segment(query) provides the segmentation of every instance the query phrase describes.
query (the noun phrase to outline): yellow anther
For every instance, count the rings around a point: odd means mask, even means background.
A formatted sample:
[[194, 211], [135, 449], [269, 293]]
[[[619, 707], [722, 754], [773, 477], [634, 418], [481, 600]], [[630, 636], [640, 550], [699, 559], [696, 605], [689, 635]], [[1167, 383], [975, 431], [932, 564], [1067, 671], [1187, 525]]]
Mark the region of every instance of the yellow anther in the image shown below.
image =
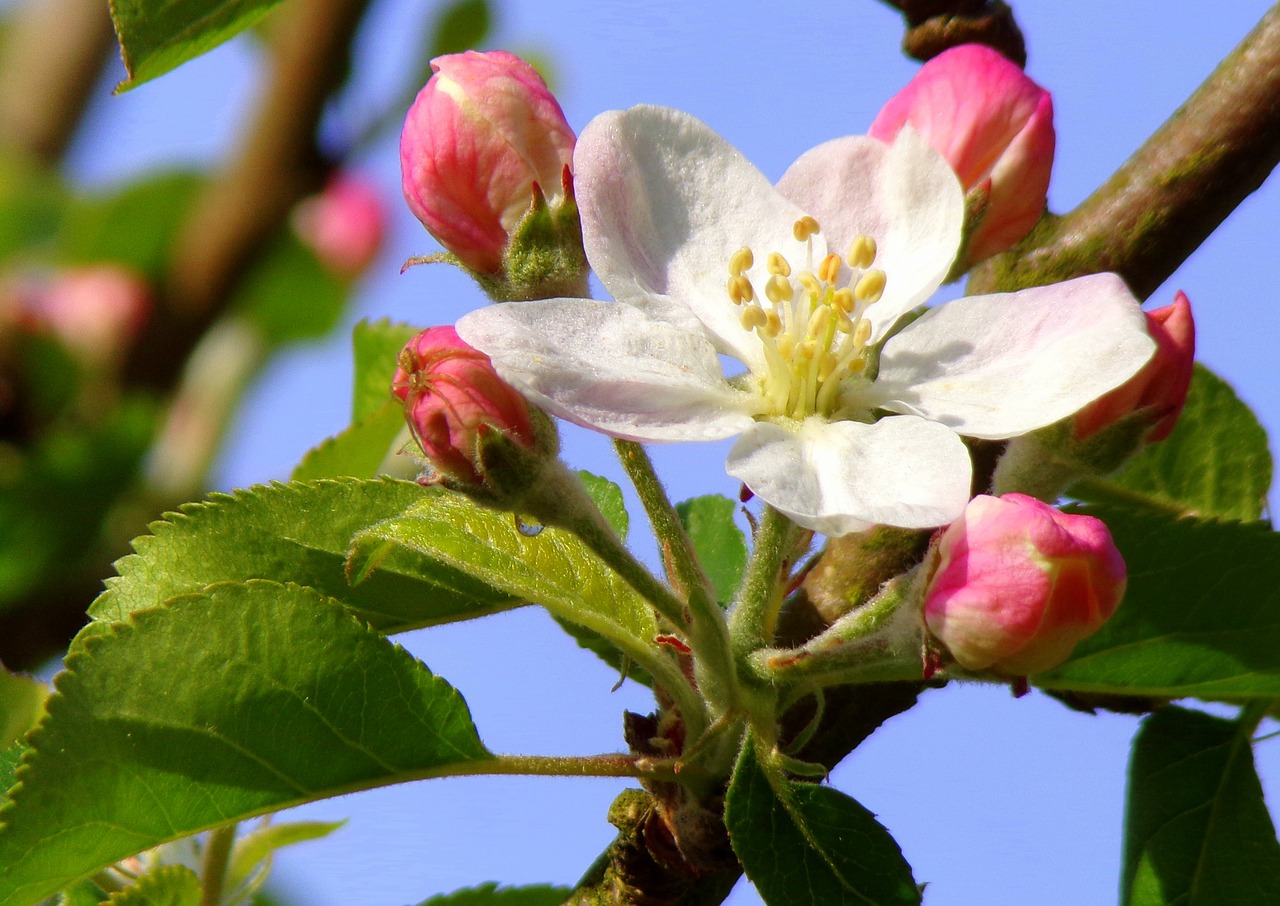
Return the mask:
[[767, 269], [770, 274], [788, 277], [791, 275], [791, 266], [784, 256], [777, 252], [771, 252], [768, 257], [767, 262]]
[[822, 288], [817, 279], [809, 271], [804, 271], [799, 274], [797, 278], [812, 299], [815, 300], [821, 295]]
[[750, 248], [744, 247], [734, 253], [729, 260], [729, 271], [735, 277], [740, 276], [754, 265], [754, 257]]
[[871, 237], [864, 234], [855, 237], [848, 254], [848, 262], [851, 267], [867, 268], [874, 262], [877, 252], [877, 246], [875, 240]]
[[823, 282], [827, 284], [834, 284], [837, 280], [842, 263], [840, 256], [834, 253], [828, 253], [821, 263], [818, 270], [818, 278]]
[[851, 334], [854, 329], [854, 322], [843, 312], [838, 312], [836, 318], [836, 328], [840, 333], [847, 334]]
[[853, 335], [854, 342], [860, 347], [865, 345], [869, 339], [872, 330], [871, 323], [865, 319], [861, 319], [858, 324]]
[[831, 307], [823, 306], [815, 310], [808, 324], [807, 332], [810, 337], [817, 337], [822, 335], [830, 322], [832, 314]]
[[743, 327], [748, 330], [752, 330], [764, 326], [767, 322], [767, 317], [764, 311], [758, 305], [750, 304], [744, 306], [741, 314], [740, 321]]
[[818, 223], [812, 216], [805, 215], [793, 223], [793, 235], [799, 241], [805, 241], [814, 235], [820, 232], [820, 227]]
[[799, 344], [797, 351], [799, 355], [808, 360], [813, 360], [817, 350], [817, 345], [813, 340], [809, 339]]
[[829, 356], [823, 359], [820, 364], [818, 370], [818, 379], [821, 381], [826, 381], [835, 369], [836, 361], [833, 357]]
[[790, 302], [794, 297], [794, 288], [790, 281], [781, 275], [774, 274], [768, 280], [765, 287], [765, 294], [769, 301], [775, 304], [782, 302]]
[[747, 277], [740, 275], [736, 275], [729, 278], [726, 288], [731, 300], [737, 305], [753, 301], [755, 297], [754, 289]]
[[843, 287], [834, 291], [832, 298], [832, 305], [840, 311], [847, 314], [853, 312], [855, 305], [854, 292], [847, 287]]
[[866, 368], [867, 363], [865, 359], [859, 358], [855, 358], [847, 364], [846, 369], [850, 375], [858, 374]]
[[780, 355], [785, 359], [789, 359], [794, 351], [795, 345], [794, 338], [788, 334], [779, 337], [777, 340], [777, 349]]
[[777, 338], [782, 330], [782, 320], [776, 312], [770, 311], [765, 312], [766, 318], [766, 322], [764, 326], [764, 333], [770, 337]]
[[870, 304], [878, 301], [881, 297], [885, 288], [887, 278], [885, 272], [879, 269], [872, 269], [865, 272], [858, 281], [854, 289], [854, 295], [861, 303]]

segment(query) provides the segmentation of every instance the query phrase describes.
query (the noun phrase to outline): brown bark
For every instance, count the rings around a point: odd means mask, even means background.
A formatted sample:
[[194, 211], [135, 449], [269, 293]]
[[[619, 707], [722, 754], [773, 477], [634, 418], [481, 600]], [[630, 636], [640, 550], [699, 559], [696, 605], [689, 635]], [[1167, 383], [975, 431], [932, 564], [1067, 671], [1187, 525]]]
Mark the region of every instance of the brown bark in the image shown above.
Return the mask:
[[887, 5], [899, 10], [903, 14], [907, 28], [901, 45], [906, 54], [920, 61], [926, 61], [952, 47], [966, 43], [978, 43], [992, 47], [1020, 66], [1026, 66], [1025, 41], [1009, 6], [1000, 0], [881, 0]]

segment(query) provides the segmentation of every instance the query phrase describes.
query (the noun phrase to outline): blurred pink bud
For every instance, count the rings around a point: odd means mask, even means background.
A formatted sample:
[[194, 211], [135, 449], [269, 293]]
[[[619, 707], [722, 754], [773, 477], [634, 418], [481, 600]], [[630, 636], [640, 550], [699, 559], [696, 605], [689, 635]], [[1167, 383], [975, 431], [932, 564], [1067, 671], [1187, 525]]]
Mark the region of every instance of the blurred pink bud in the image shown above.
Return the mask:
[[886, 104], [872, 124], [869, 135], [888, 142], [908, 123], [948, 160], [967, 194], [982, 193], [975, 208], [984, 211], [970, 238], [966, 256], [971, 264], [1005, 250], [1024, 238], [1044, 212], [1055, 146], [1051, 96], [1000, 53], [984, 45], [966, 44], [949, 49], [925, 63], [908, 85]]
[[148, 318], [152, 302], [149, 288], [136, 273], [120, 265], [101, 264], [70, 268], [55, 275], [50, 280], [33, 282], [24, 295], [24, 319], [30, 327], [49, 331], [64, 345], [94, 365], [103, 365], [119, 358]]
[[468, 52], [436, 58], [431, 64], [434, 73], [409, 110], [401, 137], [402, 187], [410, 209], [436, 239], [473, 271], [492, 275], [500, 272], [509, 235], [532, 206], [535, 182], [547, 198], [553, 202], [568, 190], [575, 137], [558, 103], [531, 65], [506, 51]]
[[1095, 517], [1065, 514], [1034, 498], [1013, 492], [998, 498], [984, 495], [972, 499], [959, 519], [943, 530], [938, 545], [940, 560], [925, 596], [925, 619], [928, 629], [947, 649], [959, 665], [969, 670], [988, 670], [1008, 676], [1024, 676], [1048, 670], [1066, 660], [1077, 643], [1097, 630], [1114, 612], [1124, 593], [1127, 568], [1105, 525]]
[[536, 438], [529, 405], [521, 395], [498, 376], [487, 355], [462, 342], [452, 325], [429, 328], [415, 336], [402, 350], [391, 389], [405, 404], [406, 420], [429, 462], [444, 476], [473, 486], [485, 483], [479, 469], [478, 443], [483, 428], [502, 433], [528, 449], [534, 449]]
[[1152, 426], [1146, 436], [1147, 442], [1157, 442], [1166, 438], [1172, 431], [1184, 406], [1194, 370], [1195, 329], [1191, 306], [1186, 294], [1179, 290], [1172, 304], [1146, 313], [1148, 329], [1157, 346], [1152, 359], [1127, 382], [1090, 404], [1074, 417], [1074, 432], [1077, 439], [1086, 439], [1133, 413], [1144, 410]]
[[295, 232], [309, 246], [324, 265], [342, 277], [353, 279], [365, 270], [381, 247], [385, 231], [385, 208], [374, 186], [362, 177], [348, 172], [339, 172], [332, 177], [322, 192], [303, 200], [294, 210], [292, 221]]

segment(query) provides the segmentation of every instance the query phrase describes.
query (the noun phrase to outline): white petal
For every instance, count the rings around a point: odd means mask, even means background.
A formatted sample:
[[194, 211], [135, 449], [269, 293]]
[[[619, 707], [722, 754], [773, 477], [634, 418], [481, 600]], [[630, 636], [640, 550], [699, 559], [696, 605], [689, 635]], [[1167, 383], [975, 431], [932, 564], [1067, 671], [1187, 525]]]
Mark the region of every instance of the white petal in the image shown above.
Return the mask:
[[942, 305], [918, 319], [885, 345], [878, 379], [870, 390], [880, 397], [872, 402], [895, 411], [914, 413], [942, 423], [967, 436], [991, 439], [1012, 437], [1063, 419], [1133, 375], [1151, 356], [1155, 347], [1138, 304], [1121, 279], [1113, 274], [1100, 274], [1012, 293], [965, 298]]
[[808, 419], [794, 432], [769, 422], [757, 422], [736, 442], [728, 457], [727, 472], [745, 483], [760, 498], [802, 526], [834, 537], [862, 530], [875, 523], [920, 529], [945, 524], [958, 517], [970, 497], [971, 465], [968, 453], [957, 435], [937, 424], [908, 416], [896, 416], [872, 424]]
[[456, 325], [462, 339], [489, 355], [500, 375], [537, 404], [566, 420], [622, 438], [641, 441], [716, 440], [736, 435], [751, 424], [752, 397], [734, 389], [724, 380], [714, 346], [700, 334], [652, 320], [631, 306], [579, 299], [555, 299], [532, 302], [494, 305], [467, 314]]
[[844, 255], [855, 236], [865, 234], [876, 240], [878, 251], [874, 266], [886, 271], [887, 281], [883, 297], [867, 311], [873, 325], [872, 342], [878, 341], [898, 317], [930, 298], [948, 272], [960, 245], [964, 214], [963, 190], [947, 162], [910, 127], [903, 128], [892, 145], [861, 135], [832, 140], [808, 151], [791, 166], [778, 183], [778, 190], [818, 219], [831, 249]]
[[758, 339], [740, 326], [739, 312], [726, 293], [729, 257], [743, 246], [752, 248], [761, 267], [769, 251], [778, 251], [800, 261], [803, 247], [791, 234], [793, 223], [803, 213], [776, 191], [767, 178], [710, 127], [686, 113], [661, 107], [643, 106], [599, 115], [584, 129], [575, 149], [575, 184], [588, 260], [613, 298], [645, 309], [671, 323], [698, 321], [710, 331], [720, 348], [758, 371], [764, 364]]

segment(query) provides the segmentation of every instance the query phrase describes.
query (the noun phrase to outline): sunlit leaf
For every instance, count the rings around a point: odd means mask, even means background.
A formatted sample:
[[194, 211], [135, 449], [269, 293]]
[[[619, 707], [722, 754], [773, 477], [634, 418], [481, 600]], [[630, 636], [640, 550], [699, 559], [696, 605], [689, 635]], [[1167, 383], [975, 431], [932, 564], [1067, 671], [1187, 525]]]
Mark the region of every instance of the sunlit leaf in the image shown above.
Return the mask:
[[403, 408], [397, 401], [387, 400], [380, 409], [307, 452], [291, 476], [292, 481], [309, 481], [324, 478], [354, 477], [361, 478], [375, 478], [388, 456], [395, 448], [398, 439], [405, 430]]
[[44, 712], [44, 703], [51, 690], [46, 684], [32, 678], [13, 674], [0, 667], [0, 749], [6, 748], [19, 741], [24, 734], [37, 723]]
[[1219, 906], [1280, 903], [1280, 849], [1254, 765], [1250, 740], [1238, 724], [1197, 712], [1171, 708], [1147, 717], [1135, 741], [1130, 770], [1121, 902], [1128, 906]]
[[728, 793], [724, 815], [733, 847], [748, 876], [768, 906], [831, 906], [881, 904], [920, 904], [921, 895], [898, 845], [870, 812], [846, 795], [826, 785], [785, 781], [774, 787], [759, 762], [753, 741], [743, 747]]
[[732, 600], [741, 582], [747, 560], [747, 549], [744, 535], [733, 520], [738, 505], [728, 498], [720, 495], [707, 495], [684, 501], [677, 505], [677, 510], [705, 572], [713, 587], [720, 602], [728, 603]]
[[32, 750], [19, 770], [18, 785], [0, 815], [0, 906], [28, 906], [75, 880], [142, 849], [221, 824], [360, 789], [459, 771], [464, 763], [488, 758], [459, 694], [403, 650], [374, 633], [332, 601], [310, 589], [257, 581], [224, 586], [173, 601], [164, 608], [135, 612], [129, 621], [96, 630], [68, 656], [45, 721], [31, 738]]
[[353, 330], [354, 380], [352, 416], [353, 423], [366, 419], [382, 408], [391, 398], [391, 383], [397, 367], [397, 358], [404, 345], [419, 332], [418, 328], [384, 319], [372, 322], [366, 320], [358, 323]]
[[226, 875], [227, 885], [233, 888], [250, 881], [253, 875], [266, 867], [277, 850], [292, 845], [324, 838], [343, 826], [345, 822], [292, 821], [268, 824], [244, 835], [236, 841]]
[[571, 892], [570, 888], [542, 885], [519, 887], [499, 887], [495, 882], [483, 885], [434, 896], [418, 906], [560, 906]]
[[138, 881], [125, 889], [111, 895], [106, 902], [110, 906], [198, 906], [201, 898], [201, 887], [199, 878], [192, 869], [179, 865], [160, 866], [142, 876]]

